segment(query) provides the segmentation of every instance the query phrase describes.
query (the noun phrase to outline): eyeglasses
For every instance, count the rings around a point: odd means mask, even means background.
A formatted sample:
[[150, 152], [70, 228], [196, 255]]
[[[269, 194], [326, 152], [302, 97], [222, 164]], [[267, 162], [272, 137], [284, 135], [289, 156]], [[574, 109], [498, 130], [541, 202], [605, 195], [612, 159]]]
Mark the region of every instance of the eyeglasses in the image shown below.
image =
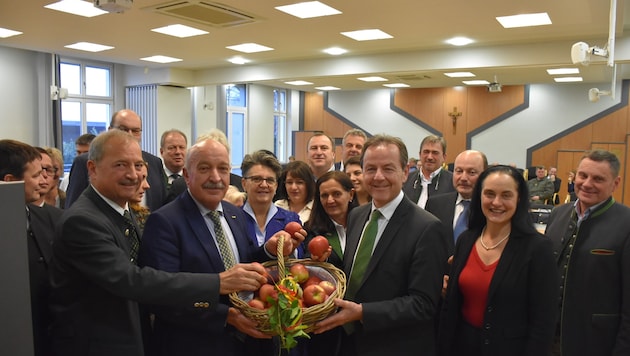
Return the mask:
[[130, 133], [134, 135], [140, 135], [142, 131], [142, 129], [140, 128], [128, 128], [124, 126], [113, 126], [113, 128]]
[[255, 184], [260, 184], [264, 181], [269, 185], [273, 185], [277, 183], [277, 182], [276, 178], [271, 177], [267, 178], [264, 178], [260, 176], [251, 176], [249, 177], [243, 177], [243, 179], [246, 179], [251, 181]]
[[56, 174], [57, 173], [59, 169], [54, 167], [42, 167], [43, 172], [44, 171], [46, 171], [47, 174], [52, 175]]

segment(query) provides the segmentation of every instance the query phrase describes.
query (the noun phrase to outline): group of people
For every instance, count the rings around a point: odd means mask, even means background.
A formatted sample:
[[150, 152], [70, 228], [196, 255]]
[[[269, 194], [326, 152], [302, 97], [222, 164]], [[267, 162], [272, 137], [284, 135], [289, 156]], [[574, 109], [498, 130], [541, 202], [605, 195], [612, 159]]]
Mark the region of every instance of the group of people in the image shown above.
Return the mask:
[[[293, 161], [283, 167], [271, 151], [258, 150], [243, 157], [242, 178], [231, 174], [230, 149], [224, 134], [218, 130], [199, 137], [189, 149], [185, 134], [173, 129], [163, 133], [160, 152], [164, 161], [140, 150], [141, 118], [129, 109], [114, 114], [109, 130], [93, 138], [88, 152], [77, 156], [70, 173], [65, 212], [39, 202], [55, 162], [31, 146], [12, 140], [0, 140], [0, 177], [5, 181], [24, 180], [36, 355], [269, 355], [277, 352], [277, 344], [229, 302], [228, 293], [257, 290], [267, 279], [261, 262], [276, 258], [278, 238], [285, 239], [284, 255], [329, 261], [347, 274], [346, 297], [334, 300], [338, 312], [317, 323], [312, 336], [293, 354], [308, 355], [625, 355], [630, 353], [630, 258], [630, 209], [614, 201], [613, 193], [620, 183], [618, 158], [609, 151], [597, 150], [585, 153], [572, 180], [577, 201], [553, 208], [545, 235], [537, 233], [529, 213], [531, 192], [521, 172], [508, 165], [489, 165], [485, 153], [469, 149], [456, 155], [452, 172], [445, 168], [446, 140], [430, 134], [420, 144], [418, 168], [410, 174], [407, 148], [399, 138], [383, 134], [368, 137], [360, 130], [352, 129], [343, 136], [342, 160], [335, 162], [334, 140], [317, 132], [308, 140], [306, 161]], [[325, 256], [309, 256], [306, 245], [316, 235], [326, 236], [332, 248]], [[289, 221], [301, 222], [305, 227], [292, 237], [282, 229]], [[243, 203], [236, 206], [225, 199], [229, 188]]]

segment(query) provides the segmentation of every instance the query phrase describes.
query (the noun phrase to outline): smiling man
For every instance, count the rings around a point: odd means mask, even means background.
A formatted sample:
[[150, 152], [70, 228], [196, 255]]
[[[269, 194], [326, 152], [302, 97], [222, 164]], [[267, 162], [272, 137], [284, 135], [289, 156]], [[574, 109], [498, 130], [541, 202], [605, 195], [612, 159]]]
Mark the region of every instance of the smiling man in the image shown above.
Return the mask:
[[334, 170], [335, 147], [332, 138], [322, 133], [315, 133], [309, 140], [307, 146], [307, 156], [308, 154], [307, 162], [312, 172], [315, 179], [319, 178], [320, 176], [329, 171]]
[[612, 195], [620, 183], [620, 161], [613, 153], [603, 150], [594, 150], [585, 154], [578, 165], [575, 181], [576, 202], [556, 207], [552, 211], [545, 234], [552, 240], [561, 282], [559, 289], [559, 305], [561, 315], [553, 355], [572, 356], [587, 355], [591, 356], [630, 355], [630, 208], [616, 202]]
[[168, 183], [169, 187], [175, 179], [183, 176], [183, 170], [185, 163], [185, 159], [187, 148], [187, 137], [182, 131], [175, 129], [167, 130], [162, 134], [160, 144], [160, 154], [163, 160], [165, 173], [168, 179]]

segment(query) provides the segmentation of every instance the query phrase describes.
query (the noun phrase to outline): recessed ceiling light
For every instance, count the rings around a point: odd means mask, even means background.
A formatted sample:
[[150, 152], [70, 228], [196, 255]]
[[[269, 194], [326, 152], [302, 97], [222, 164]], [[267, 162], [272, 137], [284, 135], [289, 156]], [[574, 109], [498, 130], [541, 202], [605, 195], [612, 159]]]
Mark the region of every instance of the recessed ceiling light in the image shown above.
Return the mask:
[[63, 12], [81, 16], [86, 17], [93, 17], [109, 13], [94, 6], [92, 1], [88, 2], [79, 0], [63, 0], [58, 2], [43, 6], [49, 9]]
[[348, 51], [342, 48], [336, 47], [330, 47], [332, 48], [325, 49], [324, 52], [331, 55], [339, 55], [347, 53]]
[[547, 69], [548, 74], [551, 75], [562, 75], [575, 74], [579, 74], [579, 69], [577, 68], [558, 68], [556, 69]]
[[375, 40], [384, 39], [389, 39], [394, 37], [378, 29], [366, 29], [368, 30], [363, 30], [344, 32], [340, 33], [345, 36], [353, 39], [359, 41]]
[[141, 60], [159, 63], [169, 63], [182, 61], [182, 59], [166, 56], [160, 55], [156, 55], [154, 56], [140, 58]]
[[301, 80], [297, 80], [295, 81], [291, 81], [285, 82], [285, 84], [296, 85], [296, 86], [307, 85], [312, 85], [313, 83], [306, 81]]
[[377, 76], [369, 76], [371, 77], [366, 77], [356, 78], [359, 80], [367, 82], [375, 82], [384, 81], [388, 81], [388, 79]]
[[63, 46], [66, 48], [92, 52], [98, 52], [106, 50], [112, 49], [115, 47], [86, 42], [79, 42], [74, 44]]
[[227, 60], [230, 62], [234, 64], [238, 64], [240, 65], [245, 64], [250, 62], [250, 61], [241, 57], [234, 57], [230, 59]]
[[176, 25], [171, 25], [153, 29], [150, 31], [152, 31], [172, 36], [176, 37], [183, 38], [201, 35], [208, 34], [208, 32], [195, 28], [179, 24], [174, 24]]
[[466, 81], [462, 81], [464, 84], [469, 85], [486, 85], [490, 84], [488, 81], [484, 80], [470, 80]]
[[275, 49], [268, 47], [254, 43], [244, 43], [239, 45], [227, 46], [226, 48], [246, 53], [253, 53], [273, 50]]
[[554, 81], [557, 82], [561, 83], [562, 82], [582, 82], [584, 78], [580, 77], [557, 77], [559, 78], [554, 78]]
[[445, 42], [452, 45], [457, 46], [462, 46], [467, 45], [474, 42], [473, 40], [466, 37], [454, 37], [452, 38], [445, 41]]
[[471, 77], [475, 77], [476, 75], [470, 72], [451, 72], [449, 73], [444, 73], [445, 76], [453, 78], [460, 78]]
[[496, 17], [497, 21], [505, 28], [528, 27], [535, 26], [548, 25], [552, 24], [552, 23], [547, 13], [534, 13], [532, 14], [523, 14], [508, 16], [504, 16]]
[[0, 28], [0, 38], [6, 38], [22, 34], [22, 32], [12, 30], [4, 28]]
[[332, 86], [324, 86], [320, 87], [316, 87], [314, 88], [318, 90], [327, 91], [340, 90], [340, 88]]
[[310, 1], [308, 2], [303, 2], [290, 5], [280, 6], [274, 8], [278, 10], [284, 12], [288, 14], [302, 19], [326, 16], [332, 15], [341, 14], [342, 12], [322, 3], [318, 1]]
[[392, 83], [390, 84], [383, 84], [383, 86], [391, 88], [402, 88], [409, 87], [409, 85], [408, 84], [400, 83]]

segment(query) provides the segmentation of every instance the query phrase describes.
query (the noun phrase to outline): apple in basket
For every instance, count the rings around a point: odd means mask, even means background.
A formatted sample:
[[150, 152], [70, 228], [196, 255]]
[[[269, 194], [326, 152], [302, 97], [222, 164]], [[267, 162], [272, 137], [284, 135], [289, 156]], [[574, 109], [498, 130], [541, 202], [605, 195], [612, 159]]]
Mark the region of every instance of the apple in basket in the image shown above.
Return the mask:
[[327, 297], [325, 290], [318, 284], [314, 284], [306, 287], [303, 292], [303, 299], [306, 306], [311, 306], [323, 303]]
[[309, 277], [309, 272], [305, 265], [304, 265], [300, 263], [295, 263], [290, 267], [289, 271], [292, 276], [297, 283], [302, 283], [306, 281]]
[[269, 303], [269, 297], [273, 300], [277, 300], [278, 296], [278, 293], [274, 285], [269, 284], [265, 284], [260, 287], [259, 292], [258, 290], [260, 300], [264, 301], [265, 303]]
[[256, 309], [264, 310], [265, 308], [265, 304], [263, 301], [253, 298], [255, 299], [251, 299], [248, 303], [249, 306]]
[[319, 286], [321, 286], [324, 290], [327, 296], [329, 296], [335, 291], [336, 287], [333, 283], [327, 280], [326, 280], [319, 282]]
[[312, 284], [320, 284], [321, 280], [322, 281], [319, 277], [314, 275], [310, 275], [308, 279], [304, 282], [303, 281], [302, 287], [304, 288]]

